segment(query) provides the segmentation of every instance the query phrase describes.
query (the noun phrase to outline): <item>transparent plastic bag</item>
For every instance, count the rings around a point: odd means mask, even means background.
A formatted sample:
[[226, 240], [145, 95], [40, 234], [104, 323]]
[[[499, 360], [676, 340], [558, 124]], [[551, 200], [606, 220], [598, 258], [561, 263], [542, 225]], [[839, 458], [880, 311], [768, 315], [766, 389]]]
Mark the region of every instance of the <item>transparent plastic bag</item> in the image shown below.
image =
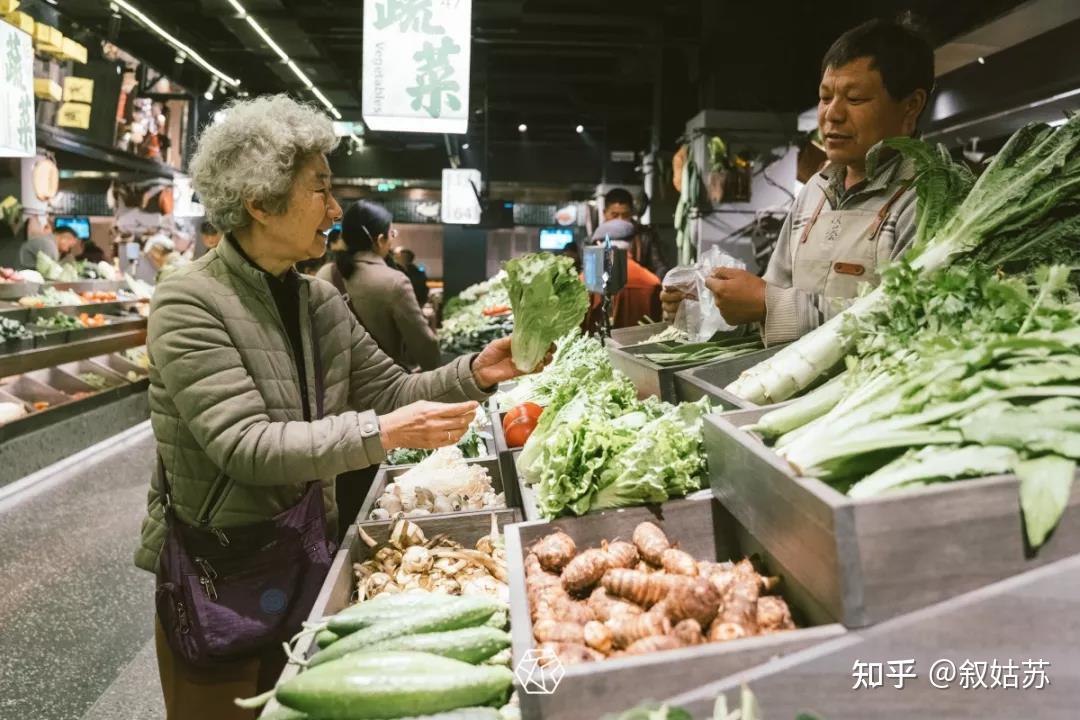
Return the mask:
[[678, 266], [669, 271], [663, 281], [663, 287], [680, 290], [685, 295], [674, 321], [674, 326], [687, 335], [691, 342], [705, 342], [718, 332], [729, 332], [736, 328], [724, 320], [705, 281], [710, 277], [715, 269], [720, 267], [746, 269], [745, 263], [720, 250], [718, 246], [713, 246], [692, 266]]

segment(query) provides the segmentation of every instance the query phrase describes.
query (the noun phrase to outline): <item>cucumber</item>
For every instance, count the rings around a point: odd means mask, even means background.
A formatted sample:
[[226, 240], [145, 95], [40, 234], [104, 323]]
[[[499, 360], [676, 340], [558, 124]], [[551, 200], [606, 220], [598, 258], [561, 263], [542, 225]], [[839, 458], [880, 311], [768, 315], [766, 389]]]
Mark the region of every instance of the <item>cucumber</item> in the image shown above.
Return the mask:
[[424, 653], [403, 652], [359, 653], [306, 671], [279, 686], [276, 691], [278, 702], [322, 720], [377, 720], [430, 714], [490, 703], [505, 696], [513, 682], [513, 673], [506, 668], [474, 665]]
[[315, 641], [317, 645], [320, 649], [324, 648], [332, 644], [341, 638], [342, 636], [329, 630], [322, 630], [316, 634]]
[[504, 630], [509, 626], [509, 618], [508, 611], [504, 608], [493, 614], [485, 623], [485, 625], [499, 629]]
[[403, 594], [384, 594], [365, 602], [347, 608], [327, 619], [327, 628], [338, 635], [346, 635], [356, 631], [382, 622], [394, 620], [413, 614], [419, 610], [446, 606], [449, 596], [426, 593], [407, 593]]
[[410, 616], [364, 628], [348, 635], [312, 656], [308, 665], [313, 667], [364, 648], [374, 643], [405, 635], [446, 631], [481, 625], [494, 613], [505, 607], [503, 603], [493, 598], [473, 597], [447, 597], [445, 606], [417, 611]]
[[405, 635], [375, 643], [364, 648], [361, 652], [375, 652], [387, 650], [398, 650], [424, 652], [451, 658], [473, 664], [480, 663], [511, 645], [510, 635], [504, 631], [482, 625], [456, 630], [443, 632]]
[[273, 711], [267, 712], [259, 716], [259, 720], [309, 720], [309, 716], [306, 714], [279, 704]]
[[503, 720], [503, 717], [498, 710], [490, 707], [472, 707], [468, 708], [462, 708], [445, 712], [420, 716], [413, 716], [406, 718], [402, 718], [399, 720]]

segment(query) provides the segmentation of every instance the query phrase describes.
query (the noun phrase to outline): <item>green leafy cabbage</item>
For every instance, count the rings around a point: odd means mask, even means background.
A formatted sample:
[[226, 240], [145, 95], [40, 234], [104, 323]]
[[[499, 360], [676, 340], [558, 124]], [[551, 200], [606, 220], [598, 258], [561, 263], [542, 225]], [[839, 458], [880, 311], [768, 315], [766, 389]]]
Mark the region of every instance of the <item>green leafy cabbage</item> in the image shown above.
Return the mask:
[[587, 290], [577, 274], [572, 259], [539, 252], [510, 260], [505, 267], [508, 277], [509, 297], [515, 324], [512, 342], [512, 353], [515, 366], [523, 372], [530, 372], [538, 366], [553, 343], [569, 331], [583, 322], [589, 305]]

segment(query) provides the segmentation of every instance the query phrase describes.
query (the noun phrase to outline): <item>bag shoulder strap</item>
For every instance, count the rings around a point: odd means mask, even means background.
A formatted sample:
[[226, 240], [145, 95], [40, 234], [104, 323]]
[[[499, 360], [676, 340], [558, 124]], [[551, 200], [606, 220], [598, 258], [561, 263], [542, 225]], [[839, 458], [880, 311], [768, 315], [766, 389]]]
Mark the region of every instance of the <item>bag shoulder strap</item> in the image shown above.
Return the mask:
[[331, 275], [332, 283], [344, 299], [346, 304], [358, 322], [363, 324], [352, 302], [345, 284], [345, 280], [336, 264], [337, 263], [331, 263]]

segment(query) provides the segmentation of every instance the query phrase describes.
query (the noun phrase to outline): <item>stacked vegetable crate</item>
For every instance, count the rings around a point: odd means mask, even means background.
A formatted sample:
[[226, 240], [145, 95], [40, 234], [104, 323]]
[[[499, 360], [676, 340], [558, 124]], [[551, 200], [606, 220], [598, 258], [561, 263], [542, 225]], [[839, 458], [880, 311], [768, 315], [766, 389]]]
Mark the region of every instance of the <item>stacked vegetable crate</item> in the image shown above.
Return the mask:
[[[664, 700], [668, 707], [684, 710], [696, 719], [712, 718], [717, 697], [724, 696], [730, 706], [738, 707], [742, 689], [749, 686], [764, 718], [793, 718], [809, 709], [829, 720], [910, 720], [914, 718], [950, 718], [972, 720], [987, 718], [1074, 718], [1080, 698], [1080, 648], [1075, 641], [1076, 606], [1080, 601], [1080, 557], [1068, 558], [855, 633], [851, 633], [787, 656], [782, 664], [762, 664], [740, 674]], [[869, 686], [869, 668], [878, 662], [889, 672], [907, 666], [913, 674], [900, 679], [885, 674], [882, 688]]]
[[[379, 469], [361, 507], [357, 520], [360, 523], [371, 522], [370, 516], [389, 484], [402, 475], [416, 467], [416, 465], [389, 466], [383, 465]], [[516, 481], [505, 482], [499, 461], [494, 458], [465, 460], [466, 464], [482, 467], [490, 476], [495, 493], [504, 493], [505, 508], [495, 512], [501, 512], [507, 510], [514, 511], [522, 507]], [[440, 513], [432, 516], [451, 515], [455, 516], [461, 513]], [[422, 519], [429, 516], [423, 516], [419, 518], [409, 518], [413, 520]], [[475, 512], [490, 512], [489, 509]]]
[[[377, 547], [389, 541], [396, 522], [361, 522], [350, 528], [333, 562], [309, 616], [309, 623], [317, 623], [326, 617], [334, 615], [355, 602], [358, 589], [354, 565], [374, 559], [375, 548], [368, 544], [368, 540], [375, 542]], [[467, 547], [472, 547], [477, 541], [491, 532], [493, 515], [498, 527], [502, 529], [521, 518], [517, 510], [508, 509], [491, 512], [461, 513], [417, 518], [410, 520], [429, 539], [444, 534]], [[309, 635], [299, 641], [293, 652], [298, 657], [309, 658], [318, 651], [315, 635]], [[290, 663], [285, 668], [277, 684], [281, 684], [299, 675], [300, 667]], [[279, 706], [271, 700], [264, 712], [264, 717], [277, 710]]]
[[706, 396], [723, 410], [751, 408], [756, 405], [729, 392], [725, 387], [737, 379], [741, 373], [778, 352], [784, 345], [777, 345], [744, 356], [708, 363], [691, 369], [679, 370], [674, 373], [675, 397], [680, 401], [695, 401]]
[[672, 695], [843, 634], [843, 628], [813, 596], [797, 583], [789, 582], [789, 570], [781, 565], [714, 500], [706, 499], [672, 501], [655, 508], [630, 508], [544, 522], [526, 522], [508, 527], [507, 546], [511, 588], [511, 626], [515, 667], [536, 645], [529, 596], [526, 586], [525, 557], [534, 543], [558, 529], [571, 536], [578, 549], [600, 547], [602, 542], [630, 538], [640, 521], [653, 522], [679, 543], [679, 548], [697, 559], [721, 562], [756, 555], [766, 571], [783, 576], [781, 591], [801, 629], [567, 666], [557, 689], [551, 694], [525, 693], [518, 687], [523, 717], [550, 720], [577, 720], [584, 717], [597, 718], [607, 712], [621, 710], [641, 700]]
[[1064, 516], [1050, 539], [1035, 553], [1026, 546], [1018, 492], [1019, 479], [1011, 475], [947, 482], [870, 498], [852, 499], [816, 478], [801, 477], [756, 436], [739, 428], [753, 424], [771, 407], [712, 415], [705, 423], [705, 438], [712, 489], [716, 497], [750, 533], [765, 540], [769, 551], [787, 569], [792, 580], [806, 587], [827, 609], [849, 627], [865, 627], [1080, 552], [1080, 493], [1073, 492]]

